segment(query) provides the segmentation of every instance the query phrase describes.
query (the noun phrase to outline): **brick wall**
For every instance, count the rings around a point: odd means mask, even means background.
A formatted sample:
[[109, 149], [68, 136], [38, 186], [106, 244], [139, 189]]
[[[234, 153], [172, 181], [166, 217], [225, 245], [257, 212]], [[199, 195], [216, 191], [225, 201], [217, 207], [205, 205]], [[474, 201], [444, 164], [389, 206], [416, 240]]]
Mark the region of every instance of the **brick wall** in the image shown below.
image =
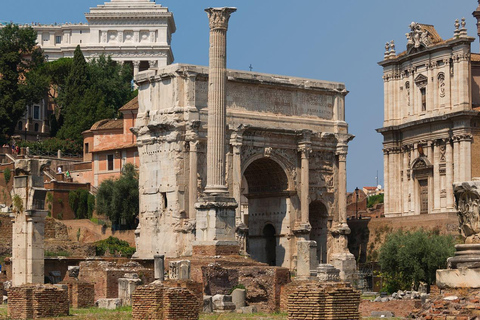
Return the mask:
[[359, 307], [360, 301], [360, 293], [352, 288], [346, 283], [322, 283], [318, 281], [310, 282], [293, 282], [289, 284], [287, 309], [288, 309], [288, 320], [319, 319], [325, 320], [342, 319], [360, 319]]
[[8, 316], [13, 319], [36, 319], [48, 317], [54, 317], [62, 315], [69, 315], [69, 309], [68, 292], [51, 285], [22, 285], [24, 286], [15, 287], [8, 289]]
[[190, 290], [177, 286], [173, 281], [168, 284], [157, 281], [148, 285], [138, 287], [132, 295], [132, 315], [134, 320], [164, 319], [173, 320], [187, 319], [192, 320], [199, 319], [199, 313], [198, 296]]
[[69, 286], [68, 287], [69, 302], [71, 307], [76, 308], [84, 308], [91, 307], [95, 305], [95, 292], [94, 285], [90, 283], [82, 282], [74, 280], [70, 280], [65, 283]]

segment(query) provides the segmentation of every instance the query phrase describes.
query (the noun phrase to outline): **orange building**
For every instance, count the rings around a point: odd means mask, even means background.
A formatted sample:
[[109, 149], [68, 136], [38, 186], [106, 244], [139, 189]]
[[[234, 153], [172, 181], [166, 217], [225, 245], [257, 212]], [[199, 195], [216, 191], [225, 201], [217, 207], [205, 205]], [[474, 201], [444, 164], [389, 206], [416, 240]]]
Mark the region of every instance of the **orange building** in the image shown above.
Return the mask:
[[139, 167], [138, 152], [136, 142], [136, 138], [130, 130], [134, 125], [138, 109], [138, 99], [136, 97], [118, 110], [123, 114], [123, 119], [107, 119], [98, 121], [88, 130], [82, 133], [84, 137], [83, 159], [84, 163], [91, 162], [91, 168], [79, 169], [71, 173], [74, 181], [86, 183], [90, 182], [92, 186], [97, 187], [106, 179], [119, 177], [123, 166], [129, 162]]

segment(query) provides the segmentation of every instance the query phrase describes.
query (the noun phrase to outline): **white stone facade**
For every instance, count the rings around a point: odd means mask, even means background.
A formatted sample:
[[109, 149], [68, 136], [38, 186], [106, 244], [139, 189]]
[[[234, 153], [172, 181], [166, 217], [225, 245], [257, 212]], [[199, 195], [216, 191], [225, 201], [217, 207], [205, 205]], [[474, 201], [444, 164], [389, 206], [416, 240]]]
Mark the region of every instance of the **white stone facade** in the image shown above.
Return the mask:
[[37, 42], [43, 49], [49, 60], [54, 60], [64, 57], [73, 57], [74, 51], [78, 44], [81, 48], [86, 59], [98, 57], [102, 54], [111, 55], [113, 60], [133, 63], [135, 74], [139, 72], [140, 64], [143, 64], [142, 69], [155, 66], [164, 66], [173, 62], [174, 58], [171, 49], [171, 36], [175, 31], [175, 25], [173, 15], [167, 8], [148, 0], [112, 0], [102, 5], [92, 8], [85, 14], [88, 24], [71, 24], [47, 25], [35, 24], [31, 25], [38, 33]]
[[[248, 72], [227, 70], [227, 131], [224, 140], [226, 152], [226, 185], [230, 196], [239, 204], [235, 215], [236, 235], [243, 251], [260, 261], [274, 265], [296, 268], [296, 241], [303, 239], [317, 240], [319, 261], [325, 263], [349, 254], [346, 248], [346, 164], [347, 145], [353, 136], [348, 133], [344, 103], [347, 92], [343, 83], [339, 83]], [[138, 258], [150, 259], [159, 254], [174, 257], [190, 255], [198, 226], [195, 205], [207, 186], [207, 129], [208, 67], [175, 64], [142, 72], [135, 78], [139, 88], [139, 109], [134, 131], [137, 136], [140, 164], [140, 222], [136, 234]]]
[[467, 36], [464, 19], [461, 23], [457, 21], [453, 39], [444, 40], [438, 35], [433, 26], [414, 23], [410, 24], [410, 31], [407, 35], [408, 42], [406, 51], [397, 55], [393, 41], [386, 44], [385, 59], [379, 63], [384, 69], [384, 127], [376, 130], [384, 136], [384, 173], [385, 195], [385, 216], [389, 217], [450, 212], [454, 212], [454, 196], [452, 186], [453, 182], [470, 180], [472, 176], [472, 153], [474, 149], [474, 138], [478, 135], [476, 120], [479, 112], [474, 109], [479, 100], [478, 86], [472, 93], [473, 85], [478, 78], [478, 69], [477, 55], [472, 56], [470, 46], [475, 39]]

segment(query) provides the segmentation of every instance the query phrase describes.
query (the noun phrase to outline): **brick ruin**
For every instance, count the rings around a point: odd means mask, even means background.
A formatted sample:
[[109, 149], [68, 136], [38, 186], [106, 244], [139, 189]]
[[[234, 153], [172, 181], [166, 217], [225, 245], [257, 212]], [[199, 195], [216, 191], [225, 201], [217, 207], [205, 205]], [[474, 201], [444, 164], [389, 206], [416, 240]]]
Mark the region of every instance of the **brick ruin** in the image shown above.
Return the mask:
[[148, 285], [138, 287], [135, 291], [132, 296], [133, 305], [132, 312], [134, 320], [163, 319], [199, 319], [199, 312], [198, 297], [191, 291], [185, 288], [175, 286], [172, 287], [159, 281], [156, 281]]
[[283, 307], [287, 306], [288, 320], [320, 319], [325, 320], [341, 320], [339, 319], [351, 320], [360, 319], [359, 307], [360, 301], [360, 293], [352, 288], [348, 283], [342, 282], [299, 281], [294, 281], [286, 286], [282, 292], [283, 302]]
[[269, 312], [274, 312], [280, 310], [280, 301], [281, 287], [290, 282], [290, 271], [286, 268], [276, 267], [272, 267], [264, 265], [244, 266], [223, 266], [218, 263], [213, 263], [201, 267], [203, 275], [203, 290], [205, 295], [228, 294], [236, 285], [243, 285], [247, 290], [246, 301], [249, 305], [256, 306], [260, 311]]
[[23, 285], [10, 288], [8, 291], [8, 317], [12, 319], [36, 319], [48, 317], [54, 317], [64, 315], [69, 315], [69, 302], [67, 290], [64, 290], [52, 285]]
[[86, 308], [94, 306], [95, 302], [95, 293], [94, 284], [90, 283], [83, 282], [79, 281], [71, 280], [65, 283], [68, 287], [68, 294], [70, 306], [74, 308]]
[[118, 298], [118, 279], [123, 278], [126, 273], [137, 273], [143, 284], [154, 282], [154, 277], [153, 270], [145, 268], [136, 262], [126, 262], [128, 263], [118, 265], [114, 262], [98, 261], [86, 261], [80, 263], [80, 270], [78, 278], [81, 281], [94, 284], [95, 296], [95, 300], [103, 298]]

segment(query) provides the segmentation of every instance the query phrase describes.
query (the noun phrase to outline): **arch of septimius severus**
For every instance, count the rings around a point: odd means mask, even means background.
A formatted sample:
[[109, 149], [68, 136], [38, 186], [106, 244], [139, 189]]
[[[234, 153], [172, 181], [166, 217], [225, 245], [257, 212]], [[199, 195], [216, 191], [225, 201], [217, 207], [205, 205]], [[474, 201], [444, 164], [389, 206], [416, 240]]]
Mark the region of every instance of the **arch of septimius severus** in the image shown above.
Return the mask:
[[[295, 268], [297, 239], [316, 240], [319, 262], [341, 264], [352, 259], [346, 245], [346, 235], [350, 232], [346, 223], [346, 159], [348, 142], [353, 138], [345, 121], [345, 85], [340, 83], [249, 72], [222, 69], [221, 64], [212, 67], [212, 47], [225, 50], [225, 40], [228, 18], [219, 19], [217, 9], [210, 9], [211, 40], [210, 67], [180, 64], [153, 68], [139, 73], [135, 80], [139, 88], [139, 109], [134, 132], [137, 136], [140, 162], [140, 222], [136, 232], [137, 258], [151, 259], [156, 253], [173, 257], [192, 255], [194, 245], [205, 240], [222, 240], [224, 235], [233, 234], [240, 245], [240, 250], [258, 260], [273, 265]], [[210, 106], [225, 98], [226, 113], [222, 125], [221, 118], [212, 121], [209, 116]], [[210, 219], [216, 219], [217, 233], [211, 235], [207, 225], [213, 223]], [[215, 96], [208, 88], [217, 86], [226, 93]], [[216, 172], [219, 162], [225, 167], [218, 177], [207, 171]], [[214, 132], [218, 141], [211, 145]], [[229, 222], [229, 209], [233, 222]], [[219, 20], [212, 21], [215, 14]]]

